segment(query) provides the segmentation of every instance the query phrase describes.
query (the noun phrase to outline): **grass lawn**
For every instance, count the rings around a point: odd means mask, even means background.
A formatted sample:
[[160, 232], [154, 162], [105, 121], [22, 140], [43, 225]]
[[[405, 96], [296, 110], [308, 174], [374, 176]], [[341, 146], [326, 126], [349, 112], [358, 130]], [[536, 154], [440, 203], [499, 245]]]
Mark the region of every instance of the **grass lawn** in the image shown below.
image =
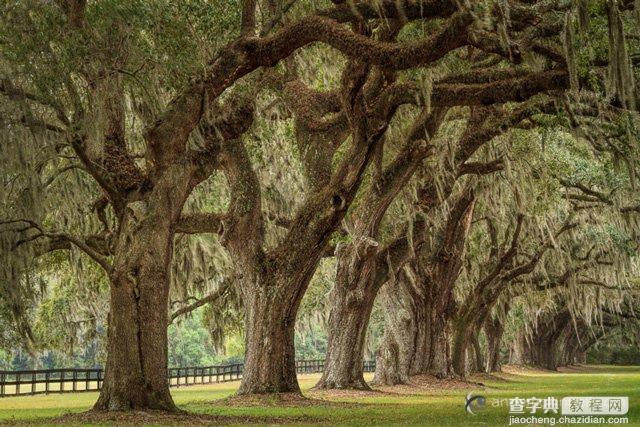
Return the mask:
[[[235, 424], [241, 424], [239, 420], [269, 423], [290, 423], [300, 425], [320, 425], [333, 424], [361, 426], [386, 425], [508, 425], [509, 415], [508, 398], [587, 396], [629, 396], [628, 425], [640, 425], [640, 367], [591, 366], [567, 370], [561, 373], [525, 370], [502, 374], [499, 378], [478, 378], [486, 387], [470, 385], [462, 387], [445, 382], [421, 387], [397, 387], [374, 393], [329, 393], [310, 391], [319, 375], [300, 375], [299, 380], [306, 396], [315, 400], [304, 402], [287, 402], [265, 401], [255, 404], [232, 400], [228, 402], [219, 400], [231, 396], [238, 386], [238, 382], [186, 387], [172, 390], [175, 401], [183, 409], [194, 413], [233, 417]], [[89, 409], [97, 397], [97, 393], [58, 394], [0, 398], [0, 422], [36, 424], [42, 425], [61, 421], [50, 418], [73, 412], [81, 412]], [[475, 415], [466, 414], [464, 407], [465, 395], [470, 392], [485, 395], [488, 403]], [[85, 420], [76, 424], [87, 424]], [[112, 423], [122, 424], [121, 420]]]

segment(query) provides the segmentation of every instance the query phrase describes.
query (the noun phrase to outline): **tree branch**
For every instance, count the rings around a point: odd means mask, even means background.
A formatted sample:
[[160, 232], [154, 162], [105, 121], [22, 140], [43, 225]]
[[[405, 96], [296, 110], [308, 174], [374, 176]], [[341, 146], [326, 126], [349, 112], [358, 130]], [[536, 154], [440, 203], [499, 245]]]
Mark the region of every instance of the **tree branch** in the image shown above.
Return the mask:
[[219, 285], [217, 289], [208, 295], [192, 303], [177, 310], [171, 314], [169, 320], [169, 324], [173, 323], [174, 320], [179, 317], [195, 310], [200, 307], [204, 306], [206, 304], [215, 302], [223, 297], [228, 294], [231, 289], [232, 279], [226, 279]]

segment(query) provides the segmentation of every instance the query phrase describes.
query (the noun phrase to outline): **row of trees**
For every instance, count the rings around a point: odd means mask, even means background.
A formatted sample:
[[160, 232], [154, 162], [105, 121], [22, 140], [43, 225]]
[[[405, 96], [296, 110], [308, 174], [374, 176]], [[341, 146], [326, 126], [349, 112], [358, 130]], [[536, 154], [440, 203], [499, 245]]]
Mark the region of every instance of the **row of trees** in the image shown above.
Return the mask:
[[[377, 300], [384, 311], [385, 332], [378, 354], [377, 382], [396, 384], [419, 372], [465, 376], [472, 353], [481, 368], [480, 333], [484, 327], [491, 369], [497, 366], [502, 333], [512, 300], [524, 297], [539, 323], [563, 324], [546, 342], [586, 342], [592, 327], [633, 307], [638, 203], [636, 194], [637, 131], [634, 34], [630, 34], [637, 13], [631, 1], [463, 2], [445, 0], [335, 1], [330, 6], [309, 1], [171, 2], [60, 0], [54, 4], [35, 0], [2, 5], [0, 73], [3, 202], [1, 216], [3, 314], [17, 336], [32, 337], [29, 308], [46, 293], [48, 283], [71, 269], [88, 294], [100, 295], [100, 282], [108, 288], [106, 377], [95, 409], [120, 410], [147, 408], [176, 410], [167, 387], [167, 325], [206, 303], [212, 308], [207, 318], [220, 344], [226, 325], [236, 325], [241, 312], [245, 341], [244, 376], [238, 393], [298, 392], [294, 340], [297, 317], [311, 281], [330, 270], [331, 293], [320, 301], [328, 307], [326, 368], [318, 388], [367, 388], [361, 367], [369, 320]], [[541, 344], [529, 339], [519, 351], [532, 361]], [[97, 313], [97, 302], [83, 297], [77, 304]], [[336, 269], [319, 268], [330, 257]], [[562, 362], [580, 356], [563, 354]]]

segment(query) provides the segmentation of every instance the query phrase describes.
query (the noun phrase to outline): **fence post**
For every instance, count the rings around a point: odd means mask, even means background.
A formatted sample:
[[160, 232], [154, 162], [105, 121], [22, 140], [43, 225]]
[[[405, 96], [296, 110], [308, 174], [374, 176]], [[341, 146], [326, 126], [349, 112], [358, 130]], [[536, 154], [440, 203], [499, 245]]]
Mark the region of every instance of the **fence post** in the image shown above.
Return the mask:
[[0, 375], [0, 396], [4, 396], [5, 394], [5, 388], [6, 374], [3, 372], [1, 372]]
[[16, 395], [20, 394], [20, 390], [21, 374], [19, 373], [17, 374], [16, 375]]
[[64, 376], [65, 371], [64, 370], [60, 370], [60, 391], [63, 392], [64, 390], [64, 380], [65, 374]]
[[45, 393], [48, 394], [49, 392], [49, 385], [50, 373], [51, 372], [47, 371], [45, 373]]
[[34, 370], [32, 373], [31, 394], [33, 394], [32, 395], [36, 393], [36, 373]]

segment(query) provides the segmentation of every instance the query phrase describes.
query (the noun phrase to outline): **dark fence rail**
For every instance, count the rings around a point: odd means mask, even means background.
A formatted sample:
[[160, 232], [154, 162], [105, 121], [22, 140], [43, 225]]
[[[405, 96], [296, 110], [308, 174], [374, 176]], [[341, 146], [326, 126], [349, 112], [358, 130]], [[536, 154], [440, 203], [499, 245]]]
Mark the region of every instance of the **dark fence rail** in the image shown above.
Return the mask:
[[[56, 393], [74, 392], [97, 391], [101, 389], [104, 377], [102, 369], [52, 369], [48, 370], [0, 371], [0, 397]], [[201, 367], [168, 368], [168, 375], [169, 387], [175, 387], [216, 383], [238, 380], [242, 378], [243, 364], [235, 364]], [[321, 359], [314, 360], [296, 360], [297, 373], [323, 373], [325, 360]], [[373, 372], [375, 368], [375, 361], [364, 361], [364, 372]]]

